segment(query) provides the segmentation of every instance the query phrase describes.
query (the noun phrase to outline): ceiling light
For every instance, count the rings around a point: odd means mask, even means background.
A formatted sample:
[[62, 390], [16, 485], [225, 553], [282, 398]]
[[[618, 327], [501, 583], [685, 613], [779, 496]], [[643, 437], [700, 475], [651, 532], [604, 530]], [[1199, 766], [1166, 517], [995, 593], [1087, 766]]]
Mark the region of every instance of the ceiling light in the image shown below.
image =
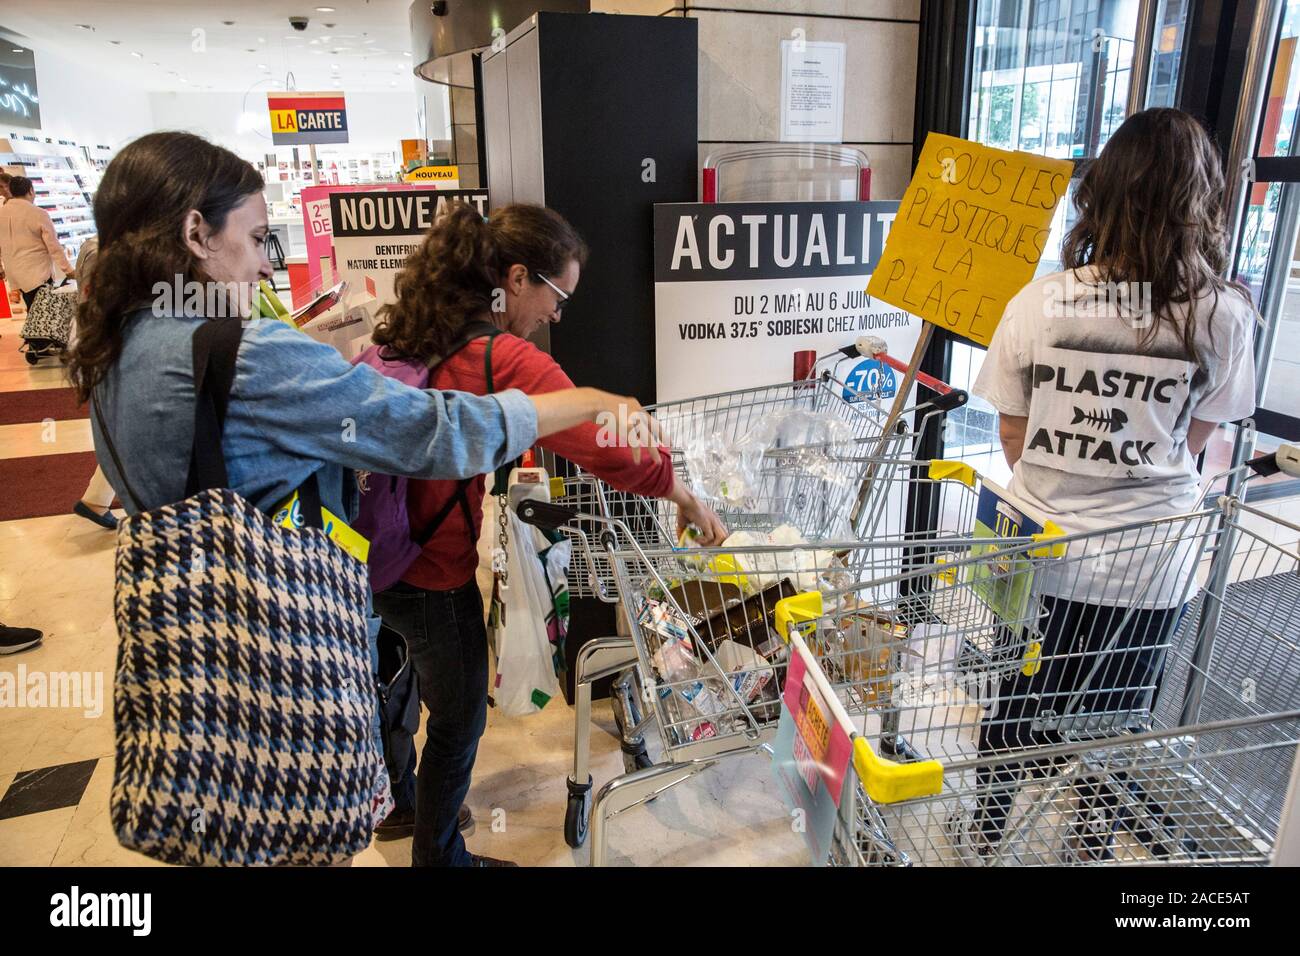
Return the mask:
[[235, 21], [231, 20], [222, 20], [223, 25], [230, 26], [235, 25]]
[[75, 24], [76, 27], [85, 30], [92, 31], [95, 29], [92, 25], [86, 24]]
[[258, 68], [261, 70], [267, 71], [271, 70], [269, 66], [265, 64], [258, 64]]
[[258, 37], [256, 41], [260, 44], [266, 43], [265, 38], [261, 37]]
[[143, 54], [139, 52], [132, 51], [131, 55], [136, 58], [143, 59]]
[[331, 13], [335, 12], [335, 8], [328, 6], [317, 6], [315, 8], [316, 12], [327, 13]]
[[14, 53], [21, 53], [26, 52], [21, 48], [13, 48], [12, 51]]
[[120, 45], [122, 41], [118, 40], [110, 40], [109, 42], [113, 45]]
[[404, 51], [402, 55], [406, 57], [411, 57], [412, 53], [408, 51]]

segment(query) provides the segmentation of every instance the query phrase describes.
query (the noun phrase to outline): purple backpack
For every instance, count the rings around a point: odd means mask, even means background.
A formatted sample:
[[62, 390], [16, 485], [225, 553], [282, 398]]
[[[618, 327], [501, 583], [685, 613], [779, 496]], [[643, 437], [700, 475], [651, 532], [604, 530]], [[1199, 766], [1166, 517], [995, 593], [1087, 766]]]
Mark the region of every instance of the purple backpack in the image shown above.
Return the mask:
[[[369, 541], [368, 567], [371, 587], [374, 592], [383, 591], [400, 580], [457, 505], [463, 510], [471, 537], [473, 533], [472, 512], [466, 492], [474, 478], [461, 479], [448, 503], [418, 533], [412, 529], [408, 509], [408, 477], [358, 472], [360, 506], [352, 527]], [[488, 335], [489, 341], [485, 356], [488, 391], [493, 391], [491, 368], [491, 340], [501, 331], [488, 322], [476, 321], [468, 325], [443, 359], [431, 366], [419, 361], [387, 360], [382, 357], [383, 347], [373, 345], [354, 360], [354, 364], [367, 364], [384, 376], [416, 388], [426, 388], [434, 369], [475, 339]]]

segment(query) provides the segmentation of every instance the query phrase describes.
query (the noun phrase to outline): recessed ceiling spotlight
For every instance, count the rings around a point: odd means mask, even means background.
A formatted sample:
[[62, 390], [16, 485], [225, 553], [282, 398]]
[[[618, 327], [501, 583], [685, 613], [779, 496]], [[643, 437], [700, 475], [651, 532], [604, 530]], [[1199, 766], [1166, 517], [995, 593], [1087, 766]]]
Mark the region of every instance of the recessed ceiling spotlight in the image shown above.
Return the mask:
[[258, 37], [256, 41], [260, 44], [264, 44], [266, 41], [264, 37]]
[[316, 12], [327, 13], [331, 13], [335, 12], [335, 8], [328, 6], [317, 6], [315, 8]]
[[412, 53], [408, 51], [403, 51], [403, 56], [406, 57], [411, 57]]
[[139, 52], [132, 51], [131, 55], [136, 58], [143, 59], [143, 54]]
[[75, 24], [76, 27], [82, 29], [89, 31], [94, 31], [95, 28], [91, 25], [87, 24]]
[[119, 40], [110, 40], [109, 42], [113, 45], [121, 45], [121, 41]]
[[255, 53], [257, 52], [256, 48], [248, 48], [247, 47], [246, 52]]
[[324, 26], [329, 29], [333, 29], [337, 24], [333, 22], [324, 23]]
[[235, 25], [236, 21], [230, 20], [222, 20], [222, 24], [227, 26], [231, 26]]
[[266, 64], [259, 64], [257, 65], [260, 70], [269, 71], [270, 67]]

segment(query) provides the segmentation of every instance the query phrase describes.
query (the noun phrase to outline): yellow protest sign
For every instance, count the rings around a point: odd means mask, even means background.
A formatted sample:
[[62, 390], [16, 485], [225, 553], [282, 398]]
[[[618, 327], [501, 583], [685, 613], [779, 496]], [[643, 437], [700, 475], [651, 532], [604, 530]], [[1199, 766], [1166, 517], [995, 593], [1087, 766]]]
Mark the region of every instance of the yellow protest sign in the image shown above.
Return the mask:
[[987, 346], [1009, 300], [1031, 279], [1046, 246], [1051, 219], [1071, 177], [1072, 162], [1030, 154], [996, 149], [951, 136], [933, 133], [927, 136], [915, 173], [904, 195], [879, 262], [867, 287], [868, 293], [968, 339]]

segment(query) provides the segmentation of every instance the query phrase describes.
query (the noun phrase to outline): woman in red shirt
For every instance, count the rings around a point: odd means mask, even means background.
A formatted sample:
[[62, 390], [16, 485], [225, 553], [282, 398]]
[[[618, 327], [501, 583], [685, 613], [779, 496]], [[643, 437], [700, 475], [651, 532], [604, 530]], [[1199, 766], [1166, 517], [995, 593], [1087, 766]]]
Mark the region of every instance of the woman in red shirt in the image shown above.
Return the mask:
[[[436, 364], [427, 387], [487, 394], [485, 355], [490, 337], [482, 336], [455, 350], [470, 323], [488, 321], [502, 332], [491, 340], [492, 390], [517, 389], [531, 395], [574, 386], [554, 359], [526, 340], [543, 325], [558, 321], [576, 287], [588, 253], [584, 241], [560, 214], [540, 206], [517, 204], [495, 210], [487, 221], [468, 205], [453, 203], [395, 279], [396, 303], [383, 309], [372, 339], [385, 358]], [[468, 508], [453, 506], [399, 583], [375, 595], [375, 607], [387, 625], [405, 636], [422, 698], [430, 713], [416, 783], [412, 864], [418, 866], [496, 865], [501, 862], [468, 853], [458, 829], [458, 814], [468, 790], [479, 738], [485, 726], [488, 683], [487, 637], [482, 600], [476, 579], [485, 480], [481, 475], [464, 488]], [[702, 546], [720, 544], [727, 533], [716, 515], [676, 479], [669, 456], [637, 456], [627, 447], [601, 447], [596, 424], [587, 424], [540, 440], [538, 444], [586, 469], [618, 489], [676, 503], [678, 531], [695, 525]], [[460, 489], [455, 481], [411, 481], [407, 504], [412, 527], [425, 527], [447, 508]], [[410, 812], [400, 810], [380, 829], [393, 836], [411, 828]]]

